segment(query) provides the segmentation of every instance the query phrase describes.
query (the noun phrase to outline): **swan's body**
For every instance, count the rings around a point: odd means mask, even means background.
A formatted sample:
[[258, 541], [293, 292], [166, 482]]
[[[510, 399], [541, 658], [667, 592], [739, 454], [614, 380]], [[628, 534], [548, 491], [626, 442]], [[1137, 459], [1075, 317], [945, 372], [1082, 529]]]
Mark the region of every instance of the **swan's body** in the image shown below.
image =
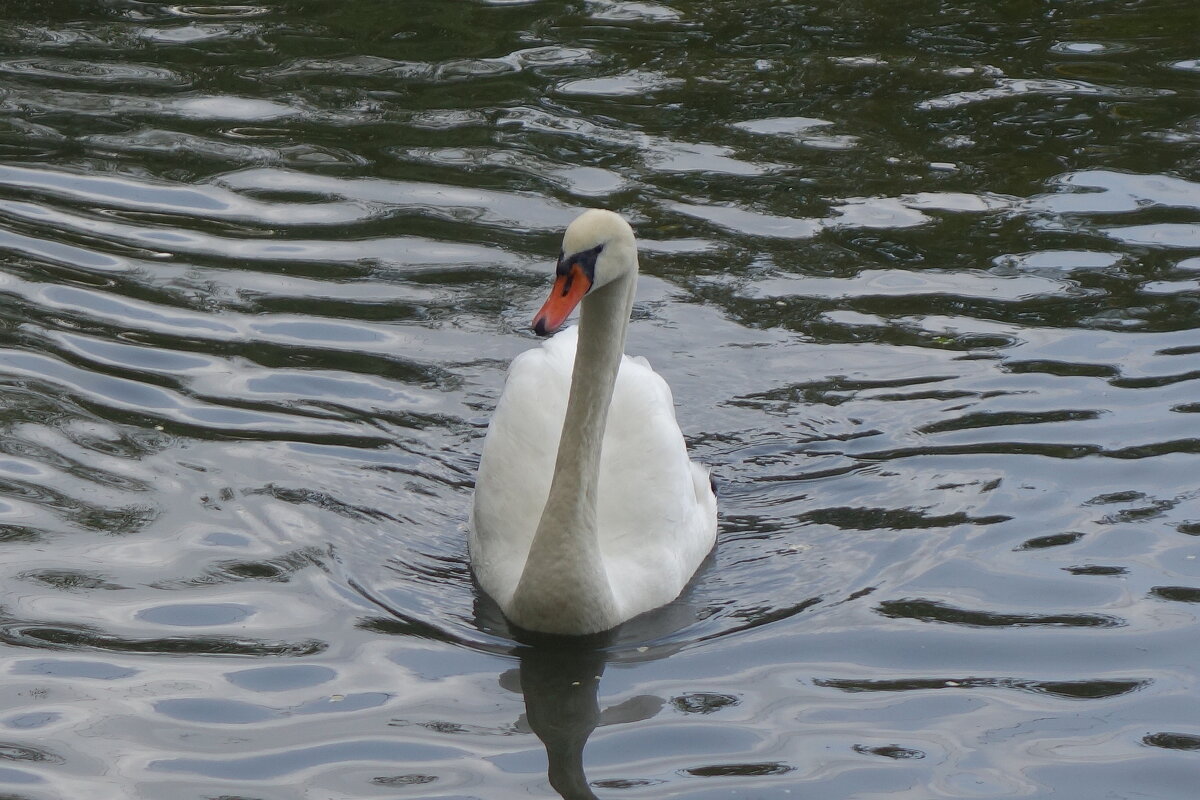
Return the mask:
[[582, 297], [581, 324], [516, 357], [489, 427], [477, 479], [470, 540], [471, 564], [478, 582], [512, 622], [526, 629], [552, 633], [583, 634], [607, 630], [641, 613], [670, 602], [680, 593], [713, 545], [716, 531], [716, 501], [705, 469], [689, 461], [667, 384], [644, 361], [622, 355], [637, 276], [636, 246], [630, 226], [615, 213], [594, 210], [583, 213], [567, 230], [554, 291], [534, 323], [540, 334], [557, 327]]

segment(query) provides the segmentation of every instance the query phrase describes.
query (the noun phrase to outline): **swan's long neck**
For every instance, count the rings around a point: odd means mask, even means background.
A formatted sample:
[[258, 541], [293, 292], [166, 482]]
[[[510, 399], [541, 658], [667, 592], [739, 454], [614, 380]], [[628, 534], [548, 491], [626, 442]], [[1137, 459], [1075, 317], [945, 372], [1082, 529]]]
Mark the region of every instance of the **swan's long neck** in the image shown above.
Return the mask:
[[516, 624], [546, 632], [585, 633], [606, 630], [621, 621], [599, 549], [596, 509], [601, 449], [611, 399], [623, 352], [636, 283], [636, 269], [590, 293], [583, 301], [571, 387], [551, 487], [509, 614]]

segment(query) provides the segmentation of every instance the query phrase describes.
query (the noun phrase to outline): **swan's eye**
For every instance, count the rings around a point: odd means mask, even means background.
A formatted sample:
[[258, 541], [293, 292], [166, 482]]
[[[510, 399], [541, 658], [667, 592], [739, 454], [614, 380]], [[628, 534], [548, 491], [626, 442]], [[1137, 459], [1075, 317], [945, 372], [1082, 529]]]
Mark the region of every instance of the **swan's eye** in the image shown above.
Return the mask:
[[592, 248], [566, 256], [560, 253], [555, 273], [560, 276], [570, 276], [572, 267], [579, 267], [590, 283], [595, 281], [595, 269], [596, 261], [605, 245], [601, 244]]

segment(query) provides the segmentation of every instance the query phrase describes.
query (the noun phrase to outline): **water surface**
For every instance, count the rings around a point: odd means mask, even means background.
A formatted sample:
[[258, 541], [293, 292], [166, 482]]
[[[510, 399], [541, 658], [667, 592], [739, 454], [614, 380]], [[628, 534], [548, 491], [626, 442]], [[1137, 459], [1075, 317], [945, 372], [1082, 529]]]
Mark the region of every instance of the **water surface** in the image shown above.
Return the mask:
[[[1200, 59], [1193, 2], [959, 4], [856, 2], [283, 2], [260, 5], [59, 2], [9, 4], [0, 27], [0, 529], [5, 551], [0, 626], [0, 794], [14, 798], [690, 798], [1193, 798], [1200, 774], [1200, 700], [1196, 699], [1200, 594]], [[718, 549], [684, 596], [667, 608], [586, 643], [519, 642], [469, 579], [464, 530], [483, 433], [510, 358], [537, 343], [527, 325], [543, 297], [563, 226], [591, 205], [626, 213], [643, 241], [642, 276], [629, 343], [669, 380], [694, 457], [714, 467], [722, 510]]]

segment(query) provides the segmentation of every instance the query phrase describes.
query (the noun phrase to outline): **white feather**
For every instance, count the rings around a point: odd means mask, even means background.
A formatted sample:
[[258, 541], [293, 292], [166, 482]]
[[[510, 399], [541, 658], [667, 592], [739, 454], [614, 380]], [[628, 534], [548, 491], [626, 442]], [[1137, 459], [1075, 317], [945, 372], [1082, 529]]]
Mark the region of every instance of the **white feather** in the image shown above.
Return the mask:
[[[554, 478], [581, 329], [571, 327], [514, 359], [485, 441], [477, 482], [470, 538], [471, 563], [479, 584], [512, 619], [514, 595], [524, 579], [523, 592], [547, 592], [550, 609], [563, 605], [564, 622], [513, 620], [518, 623], [562, 633], [589, 633], [571, 627], [610, 626], [674, 600], [714, 545], [717, 507], [706, 469], [690, 461], [676, 420], [670, 388], [645, 359], [612, 354], [620, 360], [608, 408], [595, 484], [595, 532], [601, 564], [568, 565], [589, 570], [610, 588], [617, 615], [597, 623], [569, 621], [567, 607], [580, 598], [572, 597], [572, 586], [553, 575], [526, 575], [526, 566]], [[629, 271], [636, 277], [635, 255]], [[621, 330], [628, 320], [628, 302]]]

